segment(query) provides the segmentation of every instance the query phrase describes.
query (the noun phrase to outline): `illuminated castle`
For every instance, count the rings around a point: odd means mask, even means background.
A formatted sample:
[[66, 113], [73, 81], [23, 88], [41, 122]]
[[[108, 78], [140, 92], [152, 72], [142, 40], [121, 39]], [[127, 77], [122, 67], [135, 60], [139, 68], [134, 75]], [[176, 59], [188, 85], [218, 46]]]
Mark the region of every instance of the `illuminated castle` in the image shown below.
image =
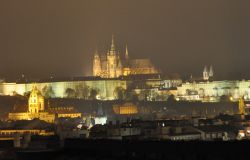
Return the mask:
[[114, 41], [114, 36], [112, 36], [112, 41], [110, 50], [109, 50], [105, 56], [100, 56], [97, 50], [95, 54], [94, 53], [93, 66], [93, 76], [99, 76], [105, 78], [115, 78], [121, 76], [126, 76], [132, 74], [154, 74], [158, 73], [158, 71], [154, 66], [149, 59], [130, 59], [129, 57], [127, 45], [124, 56], [120, 55], [120, 54], [116, 49]]
[[57, 107], [52, 108], [48, 106], [47, 110], [46, 108], [45, 110], [44, 98], [39, 91], [36, 86], [33, 86], [32, 90], [29, 97], [28, 104], [28, 109], [26, 109], [26, 111], [15, 111], [11, 113], [9, 113], [8, 118], [11, 120], [31, 120], [37, 118], [41, 120], [43, 120], [47, 122], [52, 123], [54, 122], [56, 118], [65, 117], [72, 118], [81, 117], [81, 113], [76, 112], [73, 107]]

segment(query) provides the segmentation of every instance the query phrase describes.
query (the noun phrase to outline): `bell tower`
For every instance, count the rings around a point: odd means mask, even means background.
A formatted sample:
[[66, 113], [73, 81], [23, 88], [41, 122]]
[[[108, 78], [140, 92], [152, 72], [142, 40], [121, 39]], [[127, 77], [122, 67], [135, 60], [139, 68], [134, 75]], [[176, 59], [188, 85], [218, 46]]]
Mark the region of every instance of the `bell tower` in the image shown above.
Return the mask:
[[93, 64], [93, 76], [100, 76], [101, 74], [101, 62], [100, 57], [97, 50], [96, 51], [94, 55]]

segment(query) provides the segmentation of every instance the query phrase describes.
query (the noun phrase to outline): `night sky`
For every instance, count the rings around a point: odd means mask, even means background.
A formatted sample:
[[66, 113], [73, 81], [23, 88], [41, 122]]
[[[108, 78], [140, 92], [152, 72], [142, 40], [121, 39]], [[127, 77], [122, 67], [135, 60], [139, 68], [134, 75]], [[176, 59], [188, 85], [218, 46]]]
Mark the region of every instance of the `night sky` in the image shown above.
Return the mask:
[[234, 78], [239, 79], [241, 78], [250, 79], [249, 63], [250, 59], [250, 0], [244, 0], [161, 0], [84, 0], [42, 0], [38, 1], [30, 0], [0, 0], [0, 77], [13, 78], [18, 78], [23, 72], [27, 77], [38, 78], [48, 77], [52, 74], [59, 76], [74, 76], [91, 75], [92, 67], [92, 58], [95, 48], [105, 53], [110, 46], [112, 32], [115, 36], [116, 42], [120, 52], [124, 52], [126, 42], [128, 45], [129, 53], [131, 58], [150, 58], [157, 67], [167, 74], [178, 73], [185, 77], [191, 74], [194, 76], [201, 76], [204, 65], [213, 65], [216, 77], [220, 79]]

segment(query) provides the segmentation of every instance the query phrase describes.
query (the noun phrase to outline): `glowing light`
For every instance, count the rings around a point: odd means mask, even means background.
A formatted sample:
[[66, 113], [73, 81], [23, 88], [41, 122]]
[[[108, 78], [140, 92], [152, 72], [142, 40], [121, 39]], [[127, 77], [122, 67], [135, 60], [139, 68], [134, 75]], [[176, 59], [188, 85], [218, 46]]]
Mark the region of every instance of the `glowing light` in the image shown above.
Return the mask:
[[81, 129], [83, 125], [82, 124], [78, 124], [77, 127], [79, 129]]
[[231, 95], [230, 97], [230, 101], [233, 101], [233, 97]]
[[101, 99], [100, 95], [96, 95], [96, 99], [99, 100]]

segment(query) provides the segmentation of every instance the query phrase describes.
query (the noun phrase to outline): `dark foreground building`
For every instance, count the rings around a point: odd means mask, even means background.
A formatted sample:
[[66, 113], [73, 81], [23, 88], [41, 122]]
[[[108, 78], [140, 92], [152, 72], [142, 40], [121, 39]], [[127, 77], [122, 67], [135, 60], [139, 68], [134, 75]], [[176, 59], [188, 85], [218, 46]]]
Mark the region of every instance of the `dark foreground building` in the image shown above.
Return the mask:
[[101, 160], [106, 159], [106, 160], [121, 159], [154, 159], [187, 160], [208, 160], [212, 159], [223, 160], [238, 160], [247, 158], [248, 148], [250, 142], [246, 141], [236, 142], [200, 142], [196, 141], [182, 142], [158, 141], [126, 141], [104, 140], [89, 140], [73, 139], [69, 139], [65, 141], [65, 146], [62, 150], [32, 152], [24, 151], [17, 151], [16, 154], [17, 159], [26, 159], [24, 160], [33, 159], [59, 159], [68, 160], [75, 159], [73, 160], [88, 159], [97, 159]]

